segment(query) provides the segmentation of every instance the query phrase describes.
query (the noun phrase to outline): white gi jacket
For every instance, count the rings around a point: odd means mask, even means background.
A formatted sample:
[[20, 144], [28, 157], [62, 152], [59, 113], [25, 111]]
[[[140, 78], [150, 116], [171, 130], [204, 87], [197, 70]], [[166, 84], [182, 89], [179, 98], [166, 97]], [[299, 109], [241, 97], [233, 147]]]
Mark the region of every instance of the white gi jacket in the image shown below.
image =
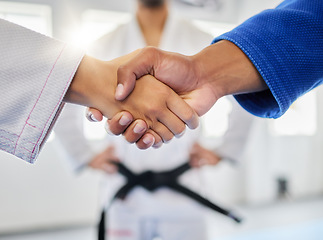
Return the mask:
[[[199, 205], [192, 200], [168, 189], [160, 189], [152, 194], [140, 188], [136, 188], [128, 197], [126, 201], [122, 202], [117, 201], [109, 211], [109, 228], [109, 239], [142, 239], [134, 229], [143, 228], [137, 224], [149, 224], [153, 221], [160, 222], [159, 227], [168, 229], [166, 238], [165, 234], [162, 239], [169, 239], [204, 240], [206, 231], [203, 222], [203, 214]], [[159, 149], [140, 150], [134, 145], [130, 145], [121, 137], [114, 137], [108, 136], [105, 146], [112, 143], [116, 148], [117, 155], [126, 166], [134, 172], [139, 173], [147, 170], [160, 171], [172, 169], [189, 160], [189, 153], [193, 144], [198, 141], [200, 131], [187, 129], [185, 134], [179, 139], [173, 139], [169, 144], [165, 144]], [[198, 29], [188, 21], [169, 15], [160, 44], [160, 49], [177, 52], [188, 55], [195, 54], [210, 44], [212, 40], [212, 36]], [[104, 60], [109, 60], [131, 52], [146, 45], [138, 24], [134, 18], [130, 23], [120, 26], [114, 31], [102, 37], [93, 43], [89, 53], [95, 57]], [[57, 124], [55, 131], [69, 153], [75, 167], [79, 168], [90, 160], [94, 155], [94, 151], [86, 141], [82, 133], [82, 126], [80, 122], [76, 123], [80, 118], [75, 116], [80, 112], [70, 105], [64, 109], [62, 123]], [[233, 159], [236, 153], [240, 153], [243, 145], [240, 136], [246, 137], [251, 120], [249, 114], [241, 115], [242, 110], [238, 112], [240, 122], [247, 118], [246, 123], [242, 125], [238, 137], [231, 134], [226, 144], [230, 145], [230, 138], [240, 143], [233, 146], [234, 148], [227, 147], [227, 153]], [[105, 206], [114, 193], [125, 183], [124, 178], [117, 173], [111, 176], [107, 175], [107, 179], [102, 191], [103, 197], [103, 206]], [[201, 170], [193, 169], [181, 176], [181, 182], [192, 189], [201, 192], [200, 176]], [[166, 224], [173, 224], [181, 234], [187, 233], [180, 238]], [[130, 231], [135, 234], [128, 238], [117, 234]], [[118, 227], [124, 227], [123, 231], [118, 231]], [[142, 223], [143, 219], [147, 219], [148, 223]], [[169, 222], [171, 218], [174, 222]]]
[[0, 149], [12, 154], [31, 163], [35, 161], [40, 149], [57, 117], [62, 104], [62, 100], [78, 66], [83, 56], [83, 53], [65, 45], [65, 44], [7, 21], [0, 19], [0, 79], [1, 83], [0, 106]]

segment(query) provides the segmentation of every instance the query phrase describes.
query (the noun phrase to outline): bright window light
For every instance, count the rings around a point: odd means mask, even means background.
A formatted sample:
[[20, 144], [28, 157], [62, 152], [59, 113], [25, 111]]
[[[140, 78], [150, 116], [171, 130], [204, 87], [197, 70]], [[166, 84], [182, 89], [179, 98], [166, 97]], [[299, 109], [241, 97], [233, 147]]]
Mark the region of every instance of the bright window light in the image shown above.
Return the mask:
[[20, 25], [41, 33], [50, 36], [52, 35], [52, 18], [51, 7], [46, 5], [35, 4], [0, 1], [0, 17], [4, 19]]
[[74, 45], [85, 48], [92, 42], [100, 37], [105, 34], [114, 30], [117, 26], [130, 20], [131, 14], [123, 12], [119, 12], [98, 10], [92, 10], [90, 9], [85, 11], [82, 15], [82, 23], [79, 29], [73, 30], [71, 34], [68, 41]]
[[299, 135], [308, 136], [312, 136], [316, 133], [317, 127], [317, 100], [315, 91], [311, 91], [297, 100], [290, 108], [281, 118], [271, 121], [270, 125], [270, 129], [271, 133], [275, 136], [288, 136], [288, 135], [292, 136]]

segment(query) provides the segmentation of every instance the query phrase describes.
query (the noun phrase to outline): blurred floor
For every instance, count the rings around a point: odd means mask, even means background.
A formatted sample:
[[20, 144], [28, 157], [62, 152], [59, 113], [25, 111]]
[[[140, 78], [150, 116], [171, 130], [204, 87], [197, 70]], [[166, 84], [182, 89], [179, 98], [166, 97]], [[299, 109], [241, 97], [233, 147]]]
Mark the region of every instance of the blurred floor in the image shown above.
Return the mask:
[[235, 209], [237, 213], [245, 219], [241, 224], [237, 224], [229, 220], [219, 216], [209, 216], [209, 239], [212, 240], [292, 240], [323, 240], [323, 197], [304, 200], [294, 202], [288, 201], [282, 201], [271, 205], [254, 207], [242, 207]]
[[10, 235], [4, 236], [0, 235], [0, 239], [3, 240], [96, 240], [96, 232], [94, 228], [92, 227], [83, 227], [81, 228], [64, 229], [58, 230], [48, 231], [44, 231], [32, 233], [32, 232], [24, 234]]
[[[291, 240], [323, 240], [323, 197], [317, 198], [294, 202], [279, 202], [270, 206], [254, 207], [247, 207], [243, 206], [236, 209], [239, 214], [244, 217], [244, 222], [239, 225], [219, 215], [210, 214], [208, 218], [209, 228], [209, 240]], [[14, 235], [0, 235], [0, 240], [96, 240], [96, 229], [92, 227], [84, 227], [78, 228], [50, 231], [45, 231], [37, 233], [30, 233]]]

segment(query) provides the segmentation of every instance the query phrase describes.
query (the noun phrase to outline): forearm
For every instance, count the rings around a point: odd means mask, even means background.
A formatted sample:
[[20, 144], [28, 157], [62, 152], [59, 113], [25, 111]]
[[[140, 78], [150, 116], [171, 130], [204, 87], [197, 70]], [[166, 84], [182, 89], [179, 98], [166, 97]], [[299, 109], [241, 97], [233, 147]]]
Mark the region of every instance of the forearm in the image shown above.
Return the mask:
[[226, 95], [239, 94], [241, 93], [256, 92], [264, 90], [268, 88], [258, 72], [246, 55], [236, 46], [232, 43], [224, 40], [214, 44], [206, 48], [197, 54], [193, 56], [195, 69], [199, 84], [208, 83], [217, 99]]

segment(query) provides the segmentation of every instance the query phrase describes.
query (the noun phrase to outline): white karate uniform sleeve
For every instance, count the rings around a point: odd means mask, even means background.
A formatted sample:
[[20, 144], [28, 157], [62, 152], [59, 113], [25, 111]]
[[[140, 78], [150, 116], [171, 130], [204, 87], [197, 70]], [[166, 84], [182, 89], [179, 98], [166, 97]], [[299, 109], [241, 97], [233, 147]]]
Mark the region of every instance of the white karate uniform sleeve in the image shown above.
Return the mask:
[[41, 148], [47, 137], [62, 107], [62, 100], [66, 92], [80, 62], [83, 56], [83, 52], [72, 48], [63, 43], [9, 22], [0, 19], [0, 79], [1, 83], [0, 106], [0, 149], [27, 161], [33, 163], [37, 157]]

